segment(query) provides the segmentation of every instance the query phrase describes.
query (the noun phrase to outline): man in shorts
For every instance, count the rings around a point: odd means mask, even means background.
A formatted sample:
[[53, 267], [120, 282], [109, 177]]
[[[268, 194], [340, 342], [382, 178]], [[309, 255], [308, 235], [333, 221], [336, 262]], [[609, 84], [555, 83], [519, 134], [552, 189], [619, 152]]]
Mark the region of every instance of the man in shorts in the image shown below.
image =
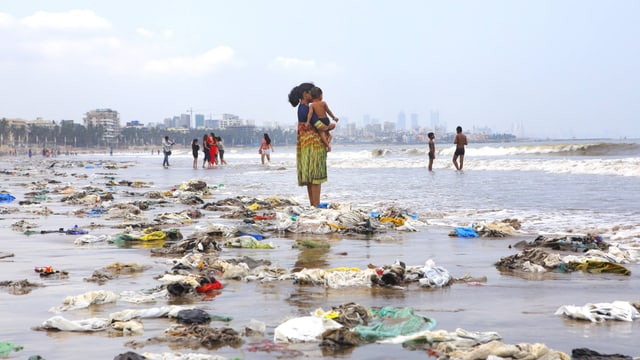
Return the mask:
[[[454, 139], [454, 144], [456, 144], [456, 149], [453, 156], [453, 163], [457, 170], [462, 170], [463, 166], [465, 150], [465, 146], [467, 145], [467, 137], [462, 132], [462, 127], [457, 125], [456, 131], [456, 135]], [[458, 165], [458, 157], [461, 159]]]

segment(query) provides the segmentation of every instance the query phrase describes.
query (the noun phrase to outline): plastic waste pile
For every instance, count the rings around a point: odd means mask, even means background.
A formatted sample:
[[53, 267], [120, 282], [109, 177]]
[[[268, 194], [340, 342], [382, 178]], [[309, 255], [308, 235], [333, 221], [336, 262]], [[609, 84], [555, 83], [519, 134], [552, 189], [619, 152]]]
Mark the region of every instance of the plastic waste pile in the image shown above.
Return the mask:
[[495, 265], [500, 269], [512, 271], [535, 272], [543, 273], [548, 271], [559, 272], [568, 272], [581, 271], [591, 273], [610, 273], [630, 276], [631, 271], [625, 267], [614, 261], [624, 261], [628, 257], [632, 257], [631, 253], [621, 256], [606, 256], [594, 258], [594, 253], [587, 252], [584, 256], [571, 255], [563, 257], [557, 253], [548, 253], [539, 248], [530, 248], [513, 255], [501, 258]]

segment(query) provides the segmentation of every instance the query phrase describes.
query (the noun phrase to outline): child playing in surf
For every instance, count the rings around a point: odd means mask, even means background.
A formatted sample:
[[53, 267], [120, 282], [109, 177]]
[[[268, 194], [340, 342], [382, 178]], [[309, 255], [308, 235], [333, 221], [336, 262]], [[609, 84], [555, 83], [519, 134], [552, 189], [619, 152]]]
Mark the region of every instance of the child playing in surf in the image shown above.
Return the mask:
[[428, 135], [429, 141], [429, 145], [428, 160], [429, 158], [428, 166], [428, 170], [432, 172], [432, 168], [433, 162], [435, 158], [435, 144], [434, 142], [435, 136], [433, 132], [429, 132]]
[[310, 123], [314, 115], [317, 117], [313, 124], [316, 129], [323, 124], [328, 127], [328, 130], [324, 131], [319, 130], [320, 136], [328, 151], [331, 151], [330, 143], [332, 139], [332, 135], [328, 132], [334, 129], [336, 125], [330, 122], [327, 113], [336, 123], [339, 120], [331, 111], [325, 101], [323, 101], [323, 91], [318, 87], [313, 87], [309, 92], [312, 98], [312, 103], [309, 104], [309, 111], [307, 119], [307, 124]]

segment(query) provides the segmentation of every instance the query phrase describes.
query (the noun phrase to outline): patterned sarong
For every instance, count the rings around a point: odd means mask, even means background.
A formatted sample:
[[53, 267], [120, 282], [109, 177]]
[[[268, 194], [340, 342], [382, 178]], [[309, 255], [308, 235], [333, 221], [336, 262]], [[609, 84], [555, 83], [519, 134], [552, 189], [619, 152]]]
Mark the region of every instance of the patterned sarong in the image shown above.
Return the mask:
[[304, 123], [299, 122], [298, 127], [296, 153], [296, 159], [298, 182], [299, 186], [305, 186], [311, 184], [321, 184], [327, 181], [327, 170], [326, 166], [327, 152], [319, 134], [313, 127], [307, 131]]

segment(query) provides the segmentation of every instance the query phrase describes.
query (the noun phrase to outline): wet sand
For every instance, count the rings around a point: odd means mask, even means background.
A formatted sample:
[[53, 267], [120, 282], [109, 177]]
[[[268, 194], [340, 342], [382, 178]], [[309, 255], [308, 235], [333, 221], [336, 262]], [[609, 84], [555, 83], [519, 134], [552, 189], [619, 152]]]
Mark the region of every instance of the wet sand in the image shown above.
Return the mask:
[[[411, 284], [406, 290], [371, 288], [350, 288], [332, 289], [295, 285], [288, 281], [261, 283], [224, 280], [225, 288], [214, 298], [199, 297], [191, 303], [208, 312], [233, 317], [231, 322], [211, 322], [212, 327], [227, 325], [239, 331], [254, 318], [267, 324], [265, 339], [272, 340], [274, 328], [290, 317], [303, 316], [320, 307], [326, 310], [343, 303], [354, 302], [364, 306], [411, 306], [419, 313], [436, 319], [438, 329], [453, 331], [458, 328], [474, 331], [498, 331], [506, 343], [544, 343], [551, 348], [570, 354], [573, 348], [587, 347], [602, 353], [618, 353], [635, 356], [640, 355], [634, 342], [640, 329], [639, 321], [631, 323], [611, 321], [600, 324], [565, 319], [553, 314], [560, 305], [639, 300], [638, 265], [627, 265], [632, 271], [631, 276], [575, 273], [567, 274], [548, 274], [527, 279], [498, 271], [493, 264], [501, 258], [518, 252], [508, 246], [524, 239], [518, 236], [499, 239], [461, 239], [448, 236], [449, 228], [430, 226], [413, 233], [385, 233], [370, 237], [337, 235], [321, 236], [296, 235], [306, 239], [330, 240], [330, 249], [291, 249], [295, 237], [276, 233], [270, 240], [279, 247], [274, 250], [226, 249], [220, 254], [224, 258], [245, 256], [267, 260], [286, 268], [351, 266], [365, 268], [368, 264], [387, 265], [398, 259], [409, 265], [419, 265], [431, 259], [457, 277], [467, 274], [475, 277], [486, 276], [488, 281], [482, 285], [455, 284], [444, 289], [423, 289]], [[143, 319], [144, 333], [138, 336], [122, 336], [106, 331], [94, 333], [78, 333], [31, 330], [53, 315], [48, 308], [60, 305], [65, 297], [99, 289], [115, 291], [150, 289], [160, 284], [155, 278], [168, 270], [167, 258], [150, 256], [150, 249], [142, 243], [121, 247], [112, 244], [74, 245], [75, 236], [57, 233], [27, 236], [11, 229], [11, 224], [22, 219], [36, 223], [39, 229], [69, 228], [76, 224], [84, 226], [91, 222], [112, 225], [121, 221], [98, 218], [77, 218], [71, 213], [81, 207], [60, 203], [56, 194], [47, 205], [56, 213], [45, 217], [25, 212], [17, 203], [29, 189], [22, 185], [44, 178], [55, 178], [79, 187], [89, 184], [104, 188], [105, 178], [155, 180], [153, 189], [114, 188], [115, 203], [139, 199], [145, 191], [162, 190], [192, 178], [189, 173], [163, 178], [161, 170], [143, 175], [134, 167], [122, 169], [58, 169], [63, 176], [32, 172], [27, 176], [2, 174], [3, 189], [16, 196], [16, 201], [3, 207], [20, 207], [20, 212], [0, 215], [1, 239], [0, 251], [15, 253], [14, 257], [0, 259], [1, 280], [28, 280], [45, 285], [24, 295], [13, 295], [0, 290], [1, 341], [11, 341], [24, 346], [24, 350], [11, 354], [9, 358], [24, 358], [37, 354], [47, 359], [110, 359], [118, 354], [133, 350], [139, 353], [172, 351], [213, 353], [230, 358], [277, 358], [280, 353], [248, 352], [247, 345], [262, 338], [245, 338], [242, 346], [214, 349], [172, 349], [166, 344], [150, 345], [134, 350], [124, 345], [129, 340], [142, 341], [162, 333], [174, 321], [166, 319]], [[338, 354], [325, 352], [315, 344], [296, 344], [289, 347], [301, 351], [308, 357], [336, 356], [343, 358], [426, 358], [425, 352], [403, 349], [401, 345], [367, 344]], [[142, 273], [118, 278], [101, 285], [85, 281], [93, 272], [116, 261], [140, 263], [151, 267]], [[135, 305], [117, 302], [63, 313], [69, 319], [100, 317], [119, 310], [164, 305], [168, 302], [161, 301], [155, 304]], [[225, 189], [206, 201], [218, 200], [238, 194], [250, 195], [257, 191], [233, 185], [233, 170], [216, 173], [210, 184], [225, 183]], [[233, 223], [238, 220], [219, 219], [220, 213], [204, 211], [206, 217], [179, 230], [187, 237], [199, 223]], [[35, 266], [48, 266], [70, 272], [67, 279], [42, 279], [33, 270]], [[144, 214], [150, 219], [158, 212], [176, 212], [190, 207], [173, 203], [167, 207], [158, 207]], [[107, 226], [91, 230], [92, 235], [113, 234], [121, 231]], [[89, 173], [89, 178], [73, 177], [72, 173]], [[13, 168], [13, 163], [2, 162], [4, 170]]]

